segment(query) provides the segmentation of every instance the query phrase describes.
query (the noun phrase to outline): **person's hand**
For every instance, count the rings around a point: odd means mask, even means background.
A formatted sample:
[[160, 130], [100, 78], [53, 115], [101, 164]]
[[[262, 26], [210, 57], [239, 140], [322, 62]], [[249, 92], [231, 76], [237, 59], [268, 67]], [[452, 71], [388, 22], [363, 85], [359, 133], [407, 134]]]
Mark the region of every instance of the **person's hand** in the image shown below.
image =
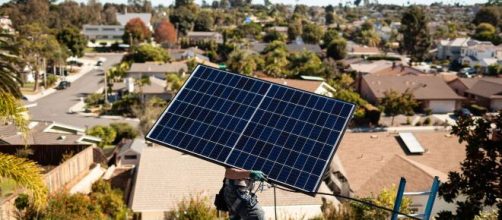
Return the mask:
[[260, 181], [262, 182], [266, 180], [265, 174], [261, 171], [255, 170], [251, 170], [249, 175], [250, 179], [256, 181]]

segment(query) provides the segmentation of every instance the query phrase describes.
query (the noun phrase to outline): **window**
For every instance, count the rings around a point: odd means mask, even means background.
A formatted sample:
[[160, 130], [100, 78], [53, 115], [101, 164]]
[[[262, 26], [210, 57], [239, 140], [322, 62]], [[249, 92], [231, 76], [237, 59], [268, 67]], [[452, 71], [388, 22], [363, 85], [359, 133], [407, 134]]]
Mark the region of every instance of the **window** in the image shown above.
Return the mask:
[[137, 155], [125, 155], [124, 158], [126, 160], [136, 160], [137, 159]]

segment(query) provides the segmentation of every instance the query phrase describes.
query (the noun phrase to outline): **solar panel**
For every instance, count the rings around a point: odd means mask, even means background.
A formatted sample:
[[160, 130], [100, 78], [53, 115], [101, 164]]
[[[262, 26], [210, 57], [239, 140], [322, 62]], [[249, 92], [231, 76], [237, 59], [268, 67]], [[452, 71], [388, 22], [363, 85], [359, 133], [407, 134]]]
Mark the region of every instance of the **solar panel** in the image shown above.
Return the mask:
[[400, 132], [399, 135], [409, 152], [413, 154], [418, 153], [423, 153], [425, 152], [422, 146], [421, 145], [412, 133], [406, 132]]
[[249, 170], [262, 170], [272, 182], [308, 193], [317, 191], [324, 173], [329, 165], [355, 107], [353, 104], [312, 93], [246, 76], [199, 65], [194, 71], [146, 136], [147, 140], [226, 166], [241, 168]]

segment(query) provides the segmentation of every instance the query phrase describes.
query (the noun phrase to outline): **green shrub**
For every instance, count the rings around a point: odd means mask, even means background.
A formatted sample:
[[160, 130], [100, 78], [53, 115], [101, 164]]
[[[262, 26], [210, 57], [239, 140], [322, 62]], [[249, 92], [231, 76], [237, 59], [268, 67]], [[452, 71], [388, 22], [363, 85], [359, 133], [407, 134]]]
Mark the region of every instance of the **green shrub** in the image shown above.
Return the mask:
[[426, 115], [428, 116], [432, 114], [432, 110], [428, 108], [424, 109], [425, 116]]
[[116, 134], [115, 140], [111, 143], [116, 144], [125, 138], [128, 139], [133, 139], [137, 137], [139, 133], [139, 131], [135, 128], [130, 125], [130, 124], [124, 122], [121, 122], [117, 123], [111, 123], [110, 126], [112, 128], [115, 130]]
[[86, 131], [86, 134], [93, 136], [95, 136], [101, 138], [102, 140], [98, 145], [99, 147], [103, 147], [110, 144], [115, 140], [116, 134], [115, 130], [113, 128], [106, 126], [101, 125], [97, 125], [91, 128]]
[[168, 213], [167, 219], [188, 220], [196, 219], [201, 220], [209, 220], [218, 219], [216, 210], [213, 206], [209, 201], [208, 197], [198, 195], [192, 196], [188, 199], [186, 198], [177, 204], [177, 209], [172, 211]]
[[101, 93], [95, 93], [90, 95], [89, 95], [85, 98], [84, 102], [86, 103], [88, 107], [92, 107], [97, 106], [104, 103], [104, 95]]
[[51, 75], [47, 75], [46, 81], [47, 85], [48, 88], [53, 87], [58, 80], [58, 77], [55, 75], [49, 74]]

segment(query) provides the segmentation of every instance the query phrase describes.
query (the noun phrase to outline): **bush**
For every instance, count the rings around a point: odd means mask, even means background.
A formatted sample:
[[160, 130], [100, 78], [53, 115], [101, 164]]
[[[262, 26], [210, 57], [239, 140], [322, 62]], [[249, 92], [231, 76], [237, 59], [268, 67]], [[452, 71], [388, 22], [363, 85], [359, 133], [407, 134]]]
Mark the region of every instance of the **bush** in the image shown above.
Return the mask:
[[112, 128], [107, 126], [97, 125], [93, 127], [86, 131], [86, 134], [93, 136], [95, 136], [101, 138], [102, 140], [98, 145], [99, 147], [103, 147], [110, 144], [115, 140], [116, 134], [115, 130]]
[[426, 115], [428, 116], [432, 114], [432, 110], [428, 108], [424, 109], [425, 116]]
[[55, 75], [49, 74], [51, 75], [47, 75], [46, 81], [48, 89], [49, 88], [55, 85], [55, 84], [58, 80], [58, 77]]
[[406, 120], [406, 125], [411, 125], [411, 121], [410, 117], [407, 117]]
[[104, 103], [104, 95], [101, 93], [95, 93], [86, 97], [84, 101], [87, 105], [88, 107], [92, 107], [97, 106]]
[[126, 219], [127, 214], [128, 210], [126, 205], [123, 199], [123, 191], [116, 189], [112, 189], [110, 183], [104, 180], [99, 180], [92, 185], [92, 192], [90, 195], [90, 197], [104, 214], [108, 216], [111, 219]]
[[139, 133], [139, 131], [135, 128], [130, 125], [130, 124], [123, 122], [119, 122], [121, 123], [111, 123], [110, 126], [112, 128], [115, 130], [116, 134], [115, 140], [111, 143], [116, 144], [125, 138], [128, 139], [133, 139], [137, 137]]
[[177, 209], [172, 211], [168, 213], [167, 219], [189, 220], [196, 219], [204, 220], [217, 219], [217, 214], [216, 210], [213, 206], [209, 201], [208, 197], [206, 197], [199, 195], [195, 195], [197, 196], [192, 196], [188, 199], [184, 199], [177, 205]]

